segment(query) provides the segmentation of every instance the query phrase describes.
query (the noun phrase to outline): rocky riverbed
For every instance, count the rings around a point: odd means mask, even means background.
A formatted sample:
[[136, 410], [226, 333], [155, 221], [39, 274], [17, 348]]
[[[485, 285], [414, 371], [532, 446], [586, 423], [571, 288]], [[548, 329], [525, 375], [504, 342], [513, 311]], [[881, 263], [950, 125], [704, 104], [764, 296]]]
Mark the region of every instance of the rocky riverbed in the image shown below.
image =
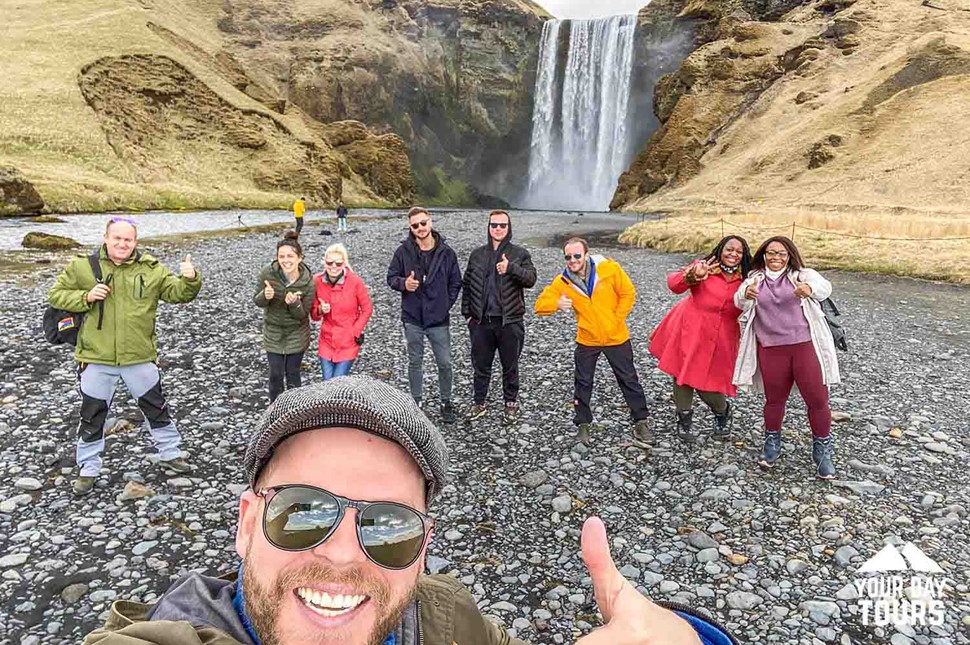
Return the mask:
[[[599, 513], [607, 523], [621, 572], [654, 598], [707, 609], [746, 643], [968, 643], [970, 550], [967, 546], [970, 439], [970, 400], [966, 388], [970, 343], [970, 291], [956, 287], [858, 275], [829, 273], [848, 328], [851, 352], [841, 355], [845, 384], [832, 392], [840, 481], [824, 483], [814, 480], [806, 415], [795, 401], [786, 421], [782, 462], [770, 475], [758, 470], [761, 398], [743, 395], [737, 402], [735, 442], [686, 448], [668, 434], [674, 421], [668, 381], [646, 352], [647, 336], [674, 301], [663, 280], [685, 258], [639, 250], [611, 248], [640, 290], [630, 322], [641, 376], [655, 412], [661, 442], [649, 455], [630, 445], [628, 415], [605, 361], [601, 362], [593, 409], [604, 428], [587, 447], [573, 445], [570, 418], [573, 324], [562, 316], [541, 320], [530, 317], [523, 366], [522, 419], [514, 429], [501, 426], [498, 404], [481, 420], [444, 428], [452, 453], [451, 482], [434, 511], [440, 521], [429, 559], [431, 570], [455, 574], [473, 591], [484, 612], [532, 642], [569, 643], [598, 623], [596, 608], [579, 554], [579, 530], [585, 516]], [[119, 390], [103, 472], [92, 495], [77, 501], [70, 492], [78, 401], [72, 359], [66, 349], [48, 346], [41, 335], [40, 318], [54, 268], [4, 283], [0, 298], [0, 518], [0, 643], [74, 643], [98, 625], [116, 597], [151, 602], [178, 576], [193, 569], [219, 575], [238, 566], [233, 544], [238, 496], [244, 485], [239, 463], [247, 436], [267, 401], [259, 312], [250, 299], [258, 269], [272, 257], [273, 234], [250, 234], [167, 243], [153, 249], [169, 267], [188, 251], [206, 279], [202, 293], [192, 305], [162, 306], [159, 321], [163, 381], [195, 467], [189, 476], [167, 477], [153, 463], [151, 447], [134, 403]], [[942, 602], [946, 616], [941, 626], [864, 626], [860, 617], [857, 569], [887, 543], [913, 543], [942, 567], [949, 582]], [[401, 220], [360, 222], [345, 238], [353, 265], [371, 287], [376, 310], [356, 372], [371, 374], [405, 387], [406, 369], [397, 295], [384, 285], [385, 266], [404, 229]], [[544, 217], [524, 214], [514, 217], [515, 238], [530, 245], [543, 284], [559, 271], [561, 252], [548, 241], [571, 232], [619, 231], [629, 220], [609, 215]], [[485, 236], [484, 213], [436, 214], [436, 227], [449, 237], [463, 262]], [[472, 388], [467, 332], [456, 319], [453, 329], [457, 400], [467, 402]], [[331, 237], [306, 229], [308, 258], [316, 268]], [[303, 375], [307, 382], [321, 378], [309, 357]], [[712, 418], [699, 409], [696, 423], [709, 427]], [[429, 354], [427, 379], [435, 380]]]

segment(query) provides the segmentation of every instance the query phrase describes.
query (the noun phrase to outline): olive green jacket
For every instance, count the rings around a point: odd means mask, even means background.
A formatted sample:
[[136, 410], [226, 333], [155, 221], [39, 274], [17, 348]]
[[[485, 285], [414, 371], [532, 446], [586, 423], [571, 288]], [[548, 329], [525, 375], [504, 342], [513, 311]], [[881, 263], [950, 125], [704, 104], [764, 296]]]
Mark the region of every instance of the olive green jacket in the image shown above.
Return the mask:
[[[256, 305], [264, 309], [264, 321], [263, 328], [264, 348], [268, 353], [281, 354], [295, 354], [307, 351], [311, 339], [310, 312], [316, 296], [316, 286], [309, 268], [302, 261], [299, 266], [299, 276], [295, 282], [288, 286], [278, 262], [274, 261], [260, 272], [253, 298]], [[301, 298], [290, 305], [285, 304], [285, 293], [301, 293]], [[275, 292], [273, 299], [269, 302], [265, 297], [265, 284], [268, 280]]]
[[[105, 626], [87, 636], [83, 645], [253, 645], [232, 606], [235, 584], [228, 578], [216, 579], [193, 574], [177, 583], [153, 606], [126, 601], [113, 602]], [[526, 645], [521, 641], [510, 638], [505, 631], [481, 615], [473, 598], [460, 582], [449, 576], [437, 575], [419, 577], [415, 602], [405, 612], [404, 620], [398, 632], [400, 645]]]
[[86, 295], [97, 283], [86, 254], [73, 259], [57, 278], [48, 295], [49, 302], [53, 307], [67, 311], [86, 313], [79, 331], [75, 357], [78, 362], [123, 366], [157, 361], [156, 315], [159, 301], [171, 303], [184, 303], [192, 301], [198, 294], [203, 283], [199, 273], [191, 280], [174, 274], [151, 255], [136, 250], [124, 264], [117, 265], [108, 258], [106, 248], [102, 245], [100, 252], [100, 265], [103, 278], [112, 290], [103, 303], [103, 316], [99, 303], [87, 303]]

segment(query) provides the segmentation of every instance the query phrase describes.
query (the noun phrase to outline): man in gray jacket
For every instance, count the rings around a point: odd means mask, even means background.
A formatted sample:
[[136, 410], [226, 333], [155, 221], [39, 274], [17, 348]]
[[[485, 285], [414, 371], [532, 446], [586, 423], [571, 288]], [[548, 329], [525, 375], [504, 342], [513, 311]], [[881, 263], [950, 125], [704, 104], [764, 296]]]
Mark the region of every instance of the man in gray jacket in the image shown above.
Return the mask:
[[[242, 561], [237, 580], [214, 579], [194, 574], [176, 583], [153, 607], [122, 601], [114, 602], [105, 627], [87, 636], [87, 645], [255, 645], [338, 644], [347, 645], [523, 645], [481, 615], [472, 596], [453, 577], [421, 575], [435, 520], [426, 511], [445, 483], [447, 453], [442, 435], [407, 395], [371, 378], [352, 376], [284, 392], [268, 410], [250, 440], [242, 465], [251, 488], [241, 496], [235, 548]], [[585, 645], [607, 644], [730, 645], [734, 641], [717, 627], [690, 612], [676, 614], [643, 598], [613, 565], [603, 522], [591, 517], [583, 527], [583, 556], [593, 581], [595, 596], [607, 624], [580, 641]]]

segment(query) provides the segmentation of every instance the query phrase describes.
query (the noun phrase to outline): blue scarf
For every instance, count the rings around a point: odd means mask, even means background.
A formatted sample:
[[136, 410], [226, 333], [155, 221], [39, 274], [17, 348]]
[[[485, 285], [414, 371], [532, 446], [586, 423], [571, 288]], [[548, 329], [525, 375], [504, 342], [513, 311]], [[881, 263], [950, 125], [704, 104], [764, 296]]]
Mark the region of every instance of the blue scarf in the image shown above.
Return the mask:
[[[245, 603], [243, 587], [243, 568], [241, 564], [238, 571], [236, 591], [233, 597], [233, 605], [242, 624], [254, 645], [262, 645], [245, 610]], [[391, 632], [384, 642], [384, 645], [397, 645], [397, 638], [395, 632]]]

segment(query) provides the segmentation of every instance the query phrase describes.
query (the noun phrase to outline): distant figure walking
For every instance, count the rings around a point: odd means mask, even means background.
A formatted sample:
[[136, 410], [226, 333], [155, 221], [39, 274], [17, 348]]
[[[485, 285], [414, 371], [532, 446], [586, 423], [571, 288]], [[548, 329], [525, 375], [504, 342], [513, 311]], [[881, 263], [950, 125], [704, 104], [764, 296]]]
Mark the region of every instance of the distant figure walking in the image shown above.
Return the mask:
[[336, 211], [338, 222], [338, 230], [344, 233], [347, 229], [347, 223], [348, 209], [342, 203], [338, 203]]
[[455, 251], [448, 245], [444, 236], [432, 228], [432, 217], [426, 209], [414, 206], [407, 214], [409, 233], [396, 250], [387, 271], [386, 280], [389, 287], [401, 293], [402, 319], [407, 347], [409, 384], [412, 397], [420, 404], [423, 394], [423, 364], [425, 340], [429, 341], [438, 370], [442, 422], [449, 424], [456, 422], [456, 412], [452, 401], [453, 373], [451, 352], [450, 311], [458, 298], [462, 287], [462, 278]]
[[605, 354], [634, 419], [633, 439], [637, 444], [647, 445], [653, 442], [648, 404], [637, 374], [626, 320], [635, 303], [636, 291], [632, 282], [619, 263], [599, 255], [590, 256], [587, 242], [580, 238], [570, 238], [564, 245], [566, 267], [541, 294], [533, 307], [538, 316], [549, 316], [561, 311], [574, 314], [577, 324], [574, 383], [574, 424], [578, 427], [577, 442], [588, 443], [593, 425], [593, 416], [590, 404], [596, 367], [600, 355]]
[[347, 249], [341, 244], [333, 244], [325, 251], [325, 271], [315, 276], [316, 297], [311, 312], [311, 319], [321, 322], [318, 345], [318, 352], [323, 380], [348, 375], [364, 341], [364, 330], [372, 314], [372, 304], [366, 285], [350, 268]]
[[471, 341], [471, 354], [474, 371], [474, 402], [466, 414], [467, 420], [474, 420], [486, 414], [486, 403], [496, 350], [499, 355], [502, 372], [505, 423], [513, 423], [518, 419], [519, 359], [524, 345], [525, 333], [524, 317], [526, 310], [523, 291], [536, 285], [537, 275], [530, 254], [524, 247], [512, 243], [512, 226], [509, 214], [501, 209], [490, 213], [487, 228], [487, 242], [471, 252], [463, 278], [461, 311], [468, 324]]
[[254, 296], [255, 304], [265, 310], [263, 330], [264, 345], [269, 365], [269, 396], [271, 404], [284, 390], [302, 386], [300, 370], [303, 356], [309, 346], [311, 335], [309, 317], [315, 298], [315, 286], [311, 272], [303, 261], [303, 250], [294, 231], [288, 231], [276, 247], [276, 258], [260, 272]]
[[48, 295], [51, 306], [67, 311], [88, 313], [78, 333], [75, 356], [78, 366], [78, 386], [81, 396], [80, 421], [77, 432], [76, 460], [81, 472], [73, 485], [74, 495], [85, 495], [91, 492], [102, 465], [101, 455], [105, 446], [104, 431], [118, 380], [123, 380], [132, 398], [136, 399], [158, 453], [159, 466], [178, 473], [190, 473], [191, 467], [180, 454], [182, 439], [162, 390], [157, 358], [156, 319], [159, 302], [188, 303], [197, 297], [203, 280], [188, 256], [181, 262], [177, 276], [152, 256], [137, 249], [137, 231], [134, 219], [118, 216], [109, 220], [99, 254], [101, 280], [96, 279], [92, 265], [87, 256], [76, 257], [57, 278]]
[[298, 237], [299, 236], [304, 225], [305, 203], [305, 197], [301, 197], [295, 201], [292, 207], [295, 220], [295, 231]]
[[727, 236], [706, 257], [668, 275], [668, 288], [675, 294], [689, 293], [674, 306], [651, 335], [650, 353], [659, 359], [659, 369], [673, 378], [673, 397], [676, 409], [679, 438], [688, 443], [696, 442], [698, 435], [692, 426], [694, 390], [714, 413], [714, 438], [725, 439], [730, 438], [733, 409], [725, 397], [736, 397], [736, 389], [732, 381], [740, 340], [740, 327], [737, 320], [742, 311], [734, 305], [734, 295], [750, 270], [751, 256], [747, 242], [739, 236]]
[[752, 272], [734, 296], [735, 305], [744, 311], [741, 318], [743, 329], [739, 355], [733, 381], [739, 388], [763, 387], [766, 399], [764, 408], [765, 440], [759, 463], [764, 469], [773, 467], [781, 452], [781, 432], [786, 406], [792, 387], [796, 385], [808, 409], [809, 422], [813, 436], [812, 456], [820, 479], [835, 479], [836, 472], [833, 462], [833, 443], [831, 435], [831, 412], [828, 387], [841, 381], [835, 345], [820, 303], [832, 293], [832, 284], [813, 269], [807, 269], [794, 243], [788, 237], [778, 236], [765, 241], [754, 254]]

